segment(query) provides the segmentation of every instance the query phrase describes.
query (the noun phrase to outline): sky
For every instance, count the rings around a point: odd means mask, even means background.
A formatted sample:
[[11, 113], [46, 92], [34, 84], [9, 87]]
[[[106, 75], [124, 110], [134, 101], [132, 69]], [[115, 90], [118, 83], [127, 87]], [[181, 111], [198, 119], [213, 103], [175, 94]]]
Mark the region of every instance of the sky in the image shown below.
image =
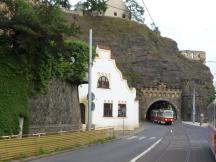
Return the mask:
[[[157, 27], [158, 26], [162, 36], [171, 38], [177, 42], [179, 50], [192, 50], [205, 51], [207, 59], [206, 65], [209, 66], [211, 71], [214, 76], [216, 83], [216, 23], [215, 19], [216, 11], [215, 6], [216, 8], [216, 0], [144, 0], [144, 1]], [[145, 10], [144, 17], [145, 15], [145, 24], [149, 26], [152, 22], [149, 16]], [[70, 0], [72, 5], [78, 2], [80, 0]], [[137, 0], [138, 3], [143, 6], [142, 0]]]

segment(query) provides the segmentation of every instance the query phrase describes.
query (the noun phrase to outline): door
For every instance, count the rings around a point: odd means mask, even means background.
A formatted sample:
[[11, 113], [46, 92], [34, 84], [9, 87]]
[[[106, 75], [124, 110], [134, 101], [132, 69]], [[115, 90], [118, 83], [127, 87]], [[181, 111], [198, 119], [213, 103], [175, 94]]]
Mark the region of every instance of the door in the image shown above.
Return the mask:
[[82, 124], [85, 124], [86, 123], [85, 118], [85, 106], [82, 102], [80, 105], [80, 107], [81, 121]]

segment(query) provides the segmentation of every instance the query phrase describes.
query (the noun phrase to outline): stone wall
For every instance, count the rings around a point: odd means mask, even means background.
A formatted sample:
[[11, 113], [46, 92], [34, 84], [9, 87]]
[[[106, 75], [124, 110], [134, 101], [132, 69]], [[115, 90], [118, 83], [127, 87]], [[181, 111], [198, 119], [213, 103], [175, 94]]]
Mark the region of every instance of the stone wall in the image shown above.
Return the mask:
[[198, 51], [186, 50], [182, 50], [181, 53], [182, 55], [191, 60], [199, 61], [203, 63], [206, 61], [206, 53], [203, 51]]
[[164, 83], [159, 83], [158, 85], [154, 87], [146, 88], [141, 89], [141, 96], [140, 100], [142, 103], [139, 108], [140, 110], [140, 118], [141, 120], [145, 120], [146, 115], [149, 108], [154, 102], [161, 101], [165, 101], [173, 105], [176, 110], [177, 114], [177, 119], [181, 120], [181, 90], [179, 89], [171, 89], [167, 87]]
[[80, 129], [80, 123], [81, 125], [80, 116], [80, 112], [78, 94], [78, 87], [64, 81], [57, 80], [53, 80], [50, 84], [46, 93], [46, 94], [41, 95], [36, 97], [33, 97], [29, 99], [29, 108], [30, 112], [29, 117], [29, 133], [47, 132], [70, 131]]

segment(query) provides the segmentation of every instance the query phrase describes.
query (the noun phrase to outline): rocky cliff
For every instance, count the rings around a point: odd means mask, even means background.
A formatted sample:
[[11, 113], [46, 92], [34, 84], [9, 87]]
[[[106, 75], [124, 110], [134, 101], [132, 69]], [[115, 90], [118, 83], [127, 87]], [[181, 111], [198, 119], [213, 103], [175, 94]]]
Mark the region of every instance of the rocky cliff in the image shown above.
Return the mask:
[[177, 87], [182, 89], [182, 115], [183, 119], [189, 119], [191, 115], [192, 103], [192, 95], [193, 89], [195, 86], [197, 99], [197, 106], [198, 114], [205, 111], [206, 106], [213, 91], [212, 76], [208, 67], [198, 62], [189, 60], [180, 54], [175, 41], [168, 38], [162, 37], [152, 31], [146, 26], [127, 20], [117, 18], [101, 17], [75, 17], [71, 15], [68, 15], [70, 21], [74, 21], [81, 26], [81, 33], [77, 38], [88, 41], [88, 31], [91, 27], [93, 30], [93, 41], [94, 45], [100, 44], [110, 46], [112, 50], [112, 55], [116, 61], [118, 66], [128, 80], [130, 85], [136, 87], [138, 92], [138, 97], [142, 102], [143, 97], [139, 90], [144, 87], [153, 87], [161, 81], [167, 84], [168, 87], [173, 88]]

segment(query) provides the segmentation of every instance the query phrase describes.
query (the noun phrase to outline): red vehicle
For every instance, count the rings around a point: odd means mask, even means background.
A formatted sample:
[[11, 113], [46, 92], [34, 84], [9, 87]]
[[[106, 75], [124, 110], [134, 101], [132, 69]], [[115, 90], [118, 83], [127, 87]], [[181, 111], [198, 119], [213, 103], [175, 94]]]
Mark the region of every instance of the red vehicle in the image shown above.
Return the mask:
[[153, 122], [155, 122], [163, 124], [173, 124], [174, 118], [174, 114], [173, 110], [168, 110], [161, 109], [157, 110], [152, 110], [151, 113], [150, 120]]
[[209, 137], [208, 139], [210, 147], [215, 157], [216, 160], [216, 100], [213, 101], [215, 102], [213, 102], [207, 107], [208, 115], [208, 121]]

